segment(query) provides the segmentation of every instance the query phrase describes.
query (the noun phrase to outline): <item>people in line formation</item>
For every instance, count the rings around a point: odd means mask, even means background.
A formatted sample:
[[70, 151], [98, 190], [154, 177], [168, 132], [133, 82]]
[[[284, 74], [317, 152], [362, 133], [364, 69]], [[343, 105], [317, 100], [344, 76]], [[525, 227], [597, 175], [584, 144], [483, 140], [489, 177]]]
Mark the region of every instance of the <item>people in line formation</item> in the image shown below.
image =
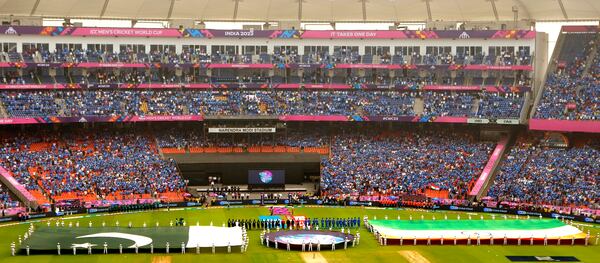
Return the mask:
[[297, 230], [304, 229], [313, 229], [320, 228], [321, 230], [330, 229], [340, 229], [357, 228], [361, 226], [361, 221], [359, 217], [338, 218], [332, 217], [328, 217], [326, 218], [314, 218], [296, 219], [292, 218], [282, 219], [228, 219], [227, 223], [227, 227], [244, 227], [249, 230], [256, 229], [293, 229]]

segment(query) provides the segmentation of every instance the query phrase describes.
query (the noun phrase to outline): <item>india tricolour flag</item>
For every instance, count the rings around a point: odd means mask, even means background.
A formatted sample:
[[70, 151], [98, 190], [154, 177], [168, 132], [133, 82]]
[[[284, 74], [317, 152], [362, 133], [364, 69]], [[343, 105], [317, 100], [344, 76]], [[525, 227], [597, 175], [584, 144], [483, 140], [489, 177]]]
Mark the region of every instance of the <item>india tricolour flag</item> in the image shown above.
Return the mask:
[[537, 219], [533, 220], [369, 220], [369, 223], [377, 233], [388, 239], [425, 239], [429, 238], [434, 239], [439, 239], [441, 238], [450, 239], [454, 238], [459, 239], [478, 238], [484, 239], [495, 238], [511, 238], [558, 239], [585, 238], [586, 235], [577, 228], [555, 219]]
[[203, 247], [224, 247], [228, 246], [235, 247], [241, 246], [243, 242], [242, 235], [242, 229], [239, 227], [189, 226], [191, 227], [160, 227], [138, 228], [114, 227], [89, 228], [85, 227], [43, 227], [36, 230], [29, 239], [22, 243], [23, 250], [27, 245], [32, 250], [56, 250], [59, 242], [62, 249], [79, 248], [85, 248], [102, 249], [106, 241], [107, 249], [118, 249], [120, 244], [123, 248], [134, 248], [147, 249], [151, 246], [156, 249], [165, 248], [168, 241], [170, 248], [180, 248], [182, 243], [188, 248]]

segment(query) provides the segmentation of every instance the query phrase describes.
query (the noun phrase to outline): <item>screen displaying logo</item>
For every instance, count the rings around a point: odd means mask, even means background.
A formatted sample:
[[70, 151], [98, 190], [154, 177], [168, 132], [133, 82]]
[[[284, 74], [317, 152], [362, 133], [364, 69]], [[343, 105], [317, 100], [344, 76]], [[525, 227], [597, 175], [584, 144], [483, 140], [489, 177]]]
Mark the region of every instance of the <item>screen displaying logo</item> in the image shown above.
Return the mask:
[[264, 170], [264, 171], [259, 172], [259, 177], [261, 182], [267, 184], [272, 182], [273, 178], [273, 174], [272, 172], [268, 170]]
[[251, 185], [285, 185], [285, 170], [260, 169], [261, 170], [248, 170], [248, 183]]

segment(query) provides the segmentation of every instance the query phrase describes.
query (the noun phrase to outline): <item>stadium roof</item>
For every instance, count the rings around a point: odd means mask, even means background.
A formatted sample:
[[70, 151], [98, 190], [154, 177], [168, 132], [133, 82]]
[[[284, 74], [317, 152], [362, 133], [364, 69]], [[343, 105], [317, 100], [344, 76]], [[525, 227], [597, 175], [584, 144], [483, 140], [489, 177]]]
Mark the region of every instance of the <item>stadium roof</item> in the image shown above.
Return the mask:
[[289, 21], [316, 22], [414, 22], [437, 21], [510, 21], [514, 20], [513, 7], [517, 7], [519, 20], [543, 21], [596, 20], [600, 19], [600, 0], [594, 0], [0, 0], [0, 15], [28, 16], [49, 18], [128, 19], [151, 20], [188, 19], [207, 21]]

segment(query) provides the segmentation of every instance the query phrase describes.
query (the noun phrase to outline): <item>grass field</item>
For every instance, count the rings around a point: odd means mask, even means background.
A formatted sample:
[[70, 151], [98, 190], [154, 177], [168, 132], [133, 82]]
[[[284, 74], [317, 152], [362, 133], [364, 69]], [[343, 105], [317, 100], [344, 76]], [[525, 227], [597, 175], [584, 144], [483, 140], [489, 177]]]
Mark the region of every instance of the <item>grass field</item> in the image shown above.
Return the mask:
[[[376, 262], [509, 262], [505, 256], [510, 255], [545, 256], [574, 256], [583, 262], [600, 262], [600, 246], [596, 245], [595, 235], [600, 234], [600, 225], [579, 225], [584, 232], [590, 230], [593, 237], [590, 241], [591, 246], [491, 246], [487, 245], [477, 246], [379, 246], [375, 239], [364, 227], [360, 229], [361, 241], [359, 246], [348, 250], [324, 251], [317, 253], [288, 252], [284, 250], [277, 250], [261, 246], [258, 238], [260, 231], [250, 231], [250, 244], [247, 253], [217, 254], [190, 254], [182, 255], [177, 253], [167, 254], [78, 255], [74, 256], [67, 253], [60, 255], [10, 256], [10, 242], [17, 242], [18, 236], [26, 231], [29, 223], [0, 225], [0, 263], [49, 262], [74, 262], [81, 263], [108, 262], [117, 263], [152, 262], [157, 263], [180, 262], [309, 262], [359, 262], [363, 263]], [[95, 226], [100, 226], [103, 222], [113, 227], [118, 220], [123, 227], [130, 221], [136, 226], [141, 227], [144, 222], [153, 227], [157, 221], [163, 226], [169, 225], [169, 221], [177, 217], [184, 217], [190, 226], [199, 222], [202, 226], [212, 223], [219, 226], [229, 218], [255, 218], [269, 213], [267, 207], [233, 207], [231, 208], [214, 208], [204, 209], [194, 208], [166, 211], [166, 210], [125, 214], [105, 214], [65, 217], [66, 223], [79, 221], [82, 228], [91, 220]], [[449, 219], [455, 219], [458, 213], [465, 221], [468, 213], [439, 211], [435, 212], [419, 210], [374, 209], [355, 207], [348, 208], [334, 207], [296, 207], [294, 213], [311, 217], [346, 217], [367, 215], [371, 218], [383, 219], [386, 215], [391, 219], [396, 219], [398, 215], [403, 219], [408, 219], [409, 215], [419, 219], [422, 214], [427, 219], [435, 215], [437, 219], [443, 218], [443, 214], [447, 214]], [[46, 227], [46, 220], [35, 222], [37, 226]], [[473, 220], [479, 220], [479, 214], [473, 213]], [[485, 219], [491, 219], [490, 215], [484, 214]], [[500, 220], [498, 215], [495, 220]]]

